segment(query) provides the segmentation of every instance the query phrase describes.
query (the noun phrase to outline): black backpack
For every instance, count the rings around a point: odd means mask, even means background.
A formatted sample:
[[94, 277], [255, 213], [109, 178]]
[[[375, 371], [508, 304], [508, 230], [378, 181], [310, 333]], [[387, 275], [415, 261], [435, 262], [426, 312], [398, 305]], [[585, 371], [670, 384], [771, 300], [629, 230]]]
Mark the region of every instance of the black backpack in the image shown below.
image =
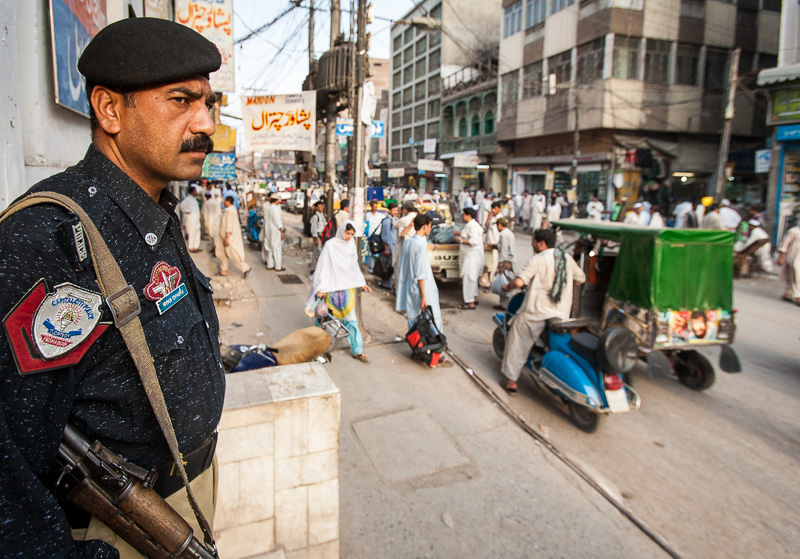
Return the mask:
[[379, 227], [369, 236], [368, 241], [368, 249], [370, 254], [376, 254], [383, 253], [385, 248], [385, 244], [381, 236], [382, 227], [383, 227], [384, 220], [388, 218], [384, 218], [379, 225]]
[[320, 235], [321, 244], [324, 245], [328, 240], [336, 235], [337, 231], [337, 225], [335, 217], [339, 210], [338, 209], [328, 221], [324, 227]]

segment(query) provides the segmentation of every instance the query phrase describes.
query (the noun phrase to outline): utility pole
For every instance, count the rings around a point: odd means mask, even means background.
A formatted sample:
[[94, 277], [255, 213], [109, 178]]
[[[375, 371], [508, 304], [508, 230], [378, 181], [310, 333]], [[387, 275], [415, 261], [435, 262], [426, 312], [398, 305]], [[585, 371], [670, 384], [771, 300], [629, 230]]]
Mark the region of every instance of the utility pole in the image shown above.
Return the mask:
[[[328, 100], [325, 129], [326, 130], [324, 187], [325, 191], [325, 214], [330, 217], [333, 213], [333, 192], [336, 176], [337, 142], [336, 133], [336, 123], [338, 112], [338, 92], [335, 97]], [[340, 0], [330, 0], [330, 49], [333, 50], [340, 35]]]
[[[366, 29], [367, 21], [366, 10], [367, 0], [358, 0], [357, 27], [357, 38], [354, 53], [355, 82], [350, 89], [352, 93], [354, 102], [349, 106], [354, 107], [352, 116], [354, 123], [353, 141], [350, 147], [354, 146], [354, 154], [351, 150], [349, 159], [352, 163], [351, 167], [353, 180], [351, 195], [351, 218], [354, 214], [356, 206], [360, 205], [363, 214], [364, 204], [364, 166], [364, 135], [365, 131], [361, 116], [363, 101], [363, 83], [365, 79], [365, 71], [364, 64], [367, 48], [367, 38]], [[356, 307], [357, 317], [360, 323], [364, 325], [363, 320], [360, 290], [355, 290], [358, 294]], [[357, 229], [356, 236], [357, 247], [362, 241], [362, 232]]]
[[[305, 165], [304, 164], [305, 172], [300, 174], [300, 181], [297, 187], [302, 188], [303, 184], [303, 173], [305, 176], [305, 186], [303, 210], [303, 217], [304, 233], [310, 235], [310, 219], [311, 209], [309, 206], [313, 172], [314, 151], [302, 153]], [[309, 73], [312, 83], [315, 83], [316, 69], [316, 61], [314, 55], [314, 0], [309, 0], [309, 21], [308, 44], [309, 68]]]
[[578, 181], [577, 176], [578, 159], [580, 155], [579, 146], [579, 139], [580, 135], [579, 130], [579, 103], [577, 85], [571, 88], [573, 99], [575, 119], [573, 137], [573, 154], [570, 172], [571, 180], [571, 185], [573, 189], [577, 188]]
[[729, 70], [728, 85], [728, 97], [724, 115], [725, 121], [723, 129], [718, 157], [716, 176], [716, 186], [714, 194], [714, 200], [718, 203], [723, 198], [724, 186], [726, 179], [724, 171], [728, 156], [734, 111], [734, 104], [737, 82], [738, 67], [741, 49], [737, 47], [731, 54]]

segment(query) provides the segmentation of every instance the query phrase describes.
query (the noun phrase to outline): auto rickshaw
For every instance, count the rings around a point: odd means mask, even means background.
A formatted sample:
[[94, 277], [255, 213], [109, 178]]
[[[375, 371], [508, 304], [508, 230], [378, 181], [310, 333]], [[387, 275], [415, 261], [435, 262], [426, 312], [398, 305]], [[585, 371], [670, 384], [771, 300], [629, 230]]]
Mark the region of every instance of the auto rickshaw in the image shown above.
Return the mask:
[[614, 222], [601, 222], [583, 219], [569, 219], [553, 222], [559, 230], [579, 233], [581, 237], [575, 244], [576, 260], [583, 265], [588, 281], [575, 291], [574, 314], [589, 321], [600, 333], [613, 326], [621, 326], [631, 331], [637, 339], [641, 356], [646, 358], [651, 376], [675, 375], [685, 385], [696, 390], [705, 390], [715, 382], [715, 367], [697, 348], [718, 345], [721, 349], [719, 365], [724, 372], [733, 373], [742, 371], [740, 361], [732, 347], [736, 328], [733, 304], [733, 233], [715, 230], [643, 228]]

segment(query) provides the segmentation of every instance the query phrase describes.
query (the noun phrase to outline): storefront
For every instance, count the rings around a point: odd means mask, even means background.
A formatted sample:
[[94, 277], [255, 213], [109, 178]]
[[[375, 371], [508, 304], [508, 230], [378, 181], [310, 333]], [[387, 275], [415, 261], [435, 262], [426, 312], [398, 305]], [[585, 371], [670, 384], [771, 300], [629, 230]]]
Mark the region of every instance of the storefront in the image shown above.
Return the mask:
[[781, 239], [785, 231], [797, 224], [800, 217], [800, 124], [778, 126], [775, 135], [776, 142], [780, 142], [780, 160], [778, 169], [776, 223], [777, 239]]

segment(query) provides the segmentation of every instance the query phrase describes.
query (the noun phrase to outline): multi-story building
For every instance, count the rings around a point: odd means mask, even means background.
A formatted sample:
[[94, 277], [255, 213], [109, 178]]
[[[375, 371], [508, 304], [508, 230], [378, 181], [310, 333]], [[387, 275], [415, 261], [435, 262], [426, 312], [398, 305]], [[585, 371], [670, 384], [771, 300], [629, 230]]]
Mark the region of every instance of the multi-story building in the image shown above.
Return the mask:
[[736, 46], [742, 49], [739, 65], [740, 91], [736, 94], [731, 156], [728, 196], [763, 201], [766, 179], [753, 174], [754, 149], [764, 146], [763, 99], [748, 89], [758, 69], [775, 65], [778, 48], [780, 0], [504, 0], [500, 63], [501, 82], [498, 140], [509, 148], [511, 180], [515, 191], [544, 188], [548, 172], [555, 172], [555, 188], [567, 190], [576, 185], [579, 198], [586, 200], [593, 191], [610, 200], [615, 195], [639, 196], [639, 187], [648, 184], [648, 192], [670, 182], [673, 197], [703, 196], [714, 182], [727, 95], [729, 61]]
[[[461, 69], [477, 64], [480, 52], [487, 49], [487, 42], [496, 41], [499, 31], [500, 0], [424, 0], [392, 27], [391, 35], [392, 49], [389, 142], [390, 167], [405, 169], [406, 175], [401, 181], [405, 184], [427, 188], [447, 189], [447, 179], [442, 167], [437, 170], [418, 171], [418, 159], [434, 159], [442, 152], [439, 145], [434, 152], [429, 152], [434, 142], [428, 141], [429, 151], [425, 152], [425, 140], [439, 141], [442, 137], [441, 123], [442, 103], [442, 80]], [[411, 24], [413, 18], [427, 17], [432, 24], [425, 28]]]

